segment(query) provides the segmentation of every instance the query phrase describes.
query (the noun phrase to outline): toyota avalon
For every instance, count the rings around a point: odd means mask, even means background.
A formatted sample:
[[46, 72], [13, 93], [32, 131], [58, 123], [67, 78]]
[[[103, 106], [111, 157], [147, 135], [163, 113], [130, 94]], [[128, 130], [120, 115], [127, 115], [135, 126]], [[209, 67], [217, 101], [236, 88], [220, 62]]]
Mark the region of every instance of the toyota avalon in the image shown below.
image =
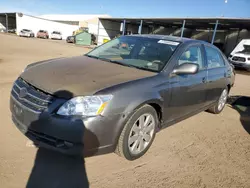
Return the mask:
[[68, 154], [79, 154], [90, 156], [114, 152], [128, 160], [134, 160], [144, 155], [151, 145], [157, 132], [167, 127], [203, 111], [208, 111], [218, 115], [225, 106], [229, 92], [234, 83], [234, 73], [233, 68], [220, 50], [211, 44], [202, 41], [168, 36], [152, 35], [132, 35], [119, 37], [108, 42], [79, 57], [61, 58], [46, 60], [28, 65], [14, 83], [11, 93], [10, 106], [13, 121], [19, 130], [40, 147], [44, 147]]

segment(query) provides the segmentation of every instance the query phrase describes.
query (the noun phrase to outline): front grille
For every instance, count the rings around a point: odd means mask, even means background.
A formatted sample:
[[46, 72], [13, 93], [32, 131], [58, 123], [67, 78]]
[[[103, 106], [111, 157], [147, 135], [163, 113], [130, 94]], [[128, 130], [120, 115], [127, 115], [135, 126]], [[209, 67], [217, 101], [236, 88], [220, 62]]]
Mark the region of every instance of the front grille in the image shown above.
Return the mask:
[[242, 57], [235, 56], [231, 59], [235, 61], [246, 62], [246, 58]]
[[[52, 96], [41, 91], [32, 86], [19, 77], [14, 84], [11, 93], [13, 98], [26, 107], [32, 111], [39, 113], [43, 111], [48, 108], [48, 106], [52, 103], [53, 99], [53, 97]], [[23, 89], [26, 89], [27, 93], [23, 96], [20, 95], [20, 91]]]

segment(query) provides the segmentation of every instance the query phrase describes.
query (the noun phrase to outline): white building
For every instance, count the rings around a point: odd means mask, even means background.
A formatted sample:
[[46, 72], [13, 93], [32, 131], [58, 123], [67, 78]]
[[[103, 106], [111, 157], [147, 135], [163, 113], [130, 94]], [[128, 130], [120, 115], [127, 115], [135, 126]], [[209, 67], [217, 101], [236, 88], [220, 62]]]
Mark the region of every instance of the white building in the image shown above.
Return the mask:
[[9, 30], [14, 29], [16, 29], [18, 35], [22, 29], [28, 29], [32, 30], [35, 34], [40, 30], [47, 30], [50, 35], [53, 31], [60, 31], [62, 34], [62, 38], [66, 40], [67, 36], [71, 36], [73, 32], [77, 30], [81, 27], [88, 27], [90, 33], [97, 35], [98, 31], [98, 23], [99, 17], [105, 17], [103, 18], [109, 17], [111, 16], [105, 15], [51, 15], [33, 16], [25, 14], [19, 13], [0, 13], [0, 22], [3, 26]]
[[56, 21], [62, 23], [73, 25], [77, 25], [80, 27], [86, 27], [89, 29], [89, 33], [91, 33], [97, 35], [98, 35], [98, 26], [99, 18], [111, 18], [111, 16], [104, 14], [89, 14], [83, 15], [75, 14], [77, 15], [59, 14], [47, 14], [49, 15], [44, 15], [38, 16], [41, 18]]

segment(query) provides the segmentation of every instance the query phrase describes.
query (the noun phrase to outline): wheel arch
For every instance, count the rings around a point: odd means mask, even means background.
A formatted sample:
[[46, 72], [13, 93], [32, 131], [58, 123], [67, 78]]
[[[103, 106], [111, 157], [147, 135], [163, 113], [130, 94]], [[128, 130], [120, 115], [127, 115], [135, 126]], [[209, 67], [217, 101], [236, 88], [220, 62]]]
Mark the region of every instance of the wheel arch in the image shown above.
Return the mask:
[[120, 124], [119, 129], [117, 132], [118, 133], [115, 138], [115, 148], [117, 144], [122, 131], [127, 122], [132, 116], [135, 112], [143, 106], [145, 105], [149, 105], [154, 108], [157, 114], [158, 118], [157, 133], [160, 129], [160, 126], [162, 118], [163, 112], [163, 99], [161, 98], [152, 98], [154, 99], [150, 99], [142, 101], [139, 103], [134, 103], [132, 110], [130, 105], [125, 112], [123, 115], [124, 119], [120, 121], [123, 121], [117, 124]]

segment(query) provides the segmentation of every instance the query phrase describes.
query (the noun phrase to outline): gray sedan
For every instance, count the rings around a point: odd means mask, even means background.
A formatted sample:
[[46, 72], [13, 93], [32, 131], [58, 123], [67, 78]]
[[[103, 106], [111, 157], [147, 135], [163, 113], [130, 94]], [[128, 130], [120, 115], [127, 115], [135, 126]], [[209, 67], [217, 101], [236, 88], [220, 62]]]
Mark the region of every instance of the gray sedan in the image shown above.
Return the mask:
[[10, 106], [13, 121], [19, 130], [32, 140], [40, 147], [44, 147], [68, 154], [82, 154], [89, 156], [113, 152], [129, 160], [134, 160], [144, 155], [151, 145], [157, 132], [169, 126], [205, 110], [217, 114], [222, 111], [226, 103], [229, 92], [234, 83], [234, 72], [226, 57], [214, 46], [206, 42], [176, 37], [153, 35], [136, 35], [132, 36], [121, 36], [100, 46], [83, 56], [48, 60], [30, 64], [15, 82], [11, 93]]

